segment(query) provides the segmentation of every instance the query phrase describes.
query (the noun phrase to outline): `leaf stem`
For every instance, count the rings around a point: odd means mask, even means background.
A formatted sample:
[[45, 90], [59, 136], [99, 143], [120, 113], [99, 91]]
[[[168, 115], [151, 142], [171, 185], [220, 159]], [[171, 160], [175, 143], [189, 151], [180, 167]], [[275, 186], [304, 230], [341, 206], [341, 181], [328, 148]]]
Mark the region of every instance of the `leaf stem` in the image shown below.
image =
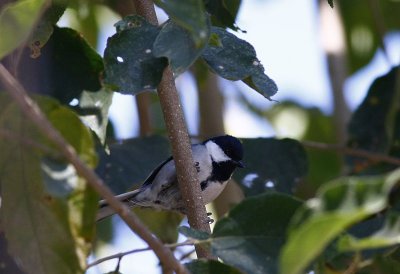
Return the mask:
[[[210, 233], [210, 227], [207, 221], [207, 216], [206, 211], [202, 197], [197, 174], [194, 164], [188, 132], [181, 105], [179, 96], [177, 92], [174, 79], [173, 74], [169, 66], [164, 71], [161, 81], [158, 88], [158, 93], [170, 142], [172, 147], [172, 152], [176, 167], [179, 187], [185, 206], [187, 213], [188, 221], [191, 227], [203, 231]], [[137, 13], [142, 16], [148, 21], [157, 26], [158, 22], [153, 3], [151, 0], [134, 0]], [[196, 253], [199, 258], [212, 258], [211, 254], [200, 246], [196, 246]]]
[[128, 226], [142, 238], [153, 250], [163, 264], [179, 273], [187, 273], [186, 269], [174, 256], [172, 252], [168, 248], [164, 247], [163, 243], [157, 238], [153, 236], [149, 230], [145, 227], [134, 213], [129, 210], [129, 208], [119, 201], [93, 170], [86, 166], [84, 162], [79, 158], [74, 149], [53, 126], [43, 113], [35, 102], [30, 98], [25, 90], [22, 86], [0, 62], [0, 81], [5, 85], [5, 90], [14, 100], [28, 119], [32, 121], [44, 135], [46, 135], [58, 148], [64, 156], [75, 168], [80, 176], [86, 179], [87, 183], [106, 200], [111, 207], [118, 213]]

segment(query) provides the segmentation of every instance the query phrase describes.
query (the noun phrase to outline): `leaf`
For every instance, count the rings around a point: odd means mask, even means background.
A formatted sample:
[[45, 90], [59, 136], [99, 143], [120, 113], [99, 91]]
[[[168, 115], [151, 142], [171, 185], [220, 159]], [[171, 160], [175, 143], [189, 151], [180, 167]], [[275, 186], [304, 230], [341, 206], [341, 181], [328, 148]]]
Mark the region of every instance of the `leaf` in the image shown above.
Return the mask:
[[176, 243], [178, 239], [178, 232], [177, 228], [183, 219], [183, 215], [175, 212], [169, 211], [157, 211], [153, 209], [141, 208], [134, 208], [135, 213], [152, 233], [160, 239], [164, 243]]
[[155, 90], [160, 82], [164, 68], [167, 66], [167, 58], [156, 58], [152, 51], [154, 43], [160, 31], [160, 28], [149, 23], [139, 16], [128, 16], [116, 24], [117, 33], [108, 39], [106, 48], [104, 53], [105, 77], [105, 82], [112, 89], [125, 94], [136, 94], [148, 90]]
[[[85, 269], [87, 257], [90, 251], [90, 246], [93, 236], [93, 230], [98, 198], [94, 192], [76, 172], [70, 164], [62, 160], [53, 158], [46, 152], [55, 149], [46, 136], [42, 135], [6, 96], [1, 96], [0, 103], [0, 128], [15, 134], [15, 140], [0, 141], [0, 175], [2, 202], [0, 210], [2, 224], [9, 246], [9, 250], [13, 257], [17, 258], [22, 268], [28, 272], [34, 269], [36, 273], [81, 273]], [[96, 158], [90, 133], [75, 114], [52, 100], [45, 98], [37, 98], [40, 107], [51, 121], [74, 148], [85, 163], [92, 167], [96, 164]], [[42, 145], [32, 146], [21, 143], [20, 140], [27, 140], [32, 143]], [[39, 148], [45, 146], [45, 150]]]
[[327, 0], [329, 5], [332, 7], [330, 8], [334, 8], [334, 1], [332, 0]]
[[243, 80], [248, 85], [268, 99], [276, 93], [278, 89], [274, 81], [264, 74], [264, 68], [257, 58], [256, 53], [252, 45], [221, 28], [216, 27], [212, 27], [212, 35], [217, 35], [220, 41], [220, 45], [216, 46], [215, 43], [209, 44], [203, 52], [202, 56], [211, 69], [220, 76], [229, 80]]
[[[399, 111], [397, 104], [392, 102], [397, 102], [396, 81], [400, 71], [398, 66], [383, 76], [378, 78], [374, 81], [369, 89], [365, 99], [354, 113], [349, 124], [349, 146], [353, 148], [368, 150], [368, 151], [386, 154], [388, 152], [393, 156], [400, 157], [400, 148], [398, 144], [400, 140], [400, 135], [395, 129], [400, 126]], [[391, 170], [395, 167], [385, 164], [368, 163], [365, 159], [353, 157], [347, 157], [348, 165], [357, 172], [363, 171], [368, 174], [374, 174]], [[369, 165], [365, 166], [366, 162]]]
[[19, 80], [28, 91], [44, 95], [48, 95], [57, 99], [64, 104], [69, 104], [73, 98], [78, 99], [83, 91], [98, 91], [101, 87], [101, 76], [103, 72], [103, 63], [102, 58], [98, 55], [94, 49], [89, 46], [79, 33], [71, 29], [54, 27], [53, 33], [49, 40], [41, 50], [41, 54], [38, 58], [34, 59], [30, 57], [30, 50], [27, 48], [24, 52], [18, 70]]
[[[172, 21], [169, 21], [163, 25], [163, 26], [153, 45], [153, 53], [155, 57], [164, 57], [168, 58], [175, 77], [176, 77], [185, 71], [198, 58], [204, 49], [204, 47], [197, 47], [193, 38], [188, 31]], [[209, 28], [207, 31], [207, 40], [210, 34]]]
[[185, 266], [189, 271], [190, 273], [195, 274], [222, 274], [220, 273], [227, 274], [240, 274], [241, 272], [236, 269], [232, 267], [217, 261], [211, 260], [200, 259], [198, 260], [194, 260], [190, 262], [185, 264]]
[[337, 245], [340, 252], [355, 251], [359, 251], [367, 249], [374, 249], [378, 248], [389, 247], [400, 243], [400, 216], [397, 214], [392, 212], [392, 213], [388, 215], [386, 221], [382, 227], [371, 235], [367, 237], [360, 239], [350, 235], [346, 235], [340, 238]]
[[81, 118], [84, 122], [87, 125], [96, 133], [100, 140], [103, 145], [105, 143], [107, 124], [108, 126], [108, 112], [112, 102], [113, 94], [112, 92], [106, 89], [103, 89], [97, 92], [91, 92], [83, 91], [79, 101], [79, 106], [84, 110], [91, 110], [93, 114], [91, 115], [82, 115]]
[[202, 0], [188, 0], [184, 1], [176, 0], [155, 0], [156, 5], [163, 9], [175, 23], [179, 25], [189, 31], [193, 38], [197, 47], [202, 48], [207, 42], [208, 38], [208, 34], [207, 18], [206, 14], [204, 10], [204, 5]]
[[235, 31], [240, 30], [235, 23], [235, 19], [237, 15], [239, 8], [241, 4], [241, 0], [205, 0], [205, 7], [208, 13], [210, 13], [212, 22], [214, 26], [226, 28], [227, 27]]
[[292, 193], [296, 185], [307, 173], [308, 167], [307, 156], [302, 146], [297, 141], [290, 139], [259, 138], [257, 139], [243, 139], [243, 148], [245, 152], [243, 161], [245, 164], [245, 168], [236, 170], [233, 176], [243, 189], [246, 196], [256, 195], [266, 191], [278, 191], [286, 193]]
[[54, 26], [58, 21], [63, 14], [67, 6], [61, 4], [53, 3], [50, 7], [46, 9], [40, 20], [35, 27], [29, 41], [29, 46], [31, 50], [31, 57], [36, 58], [40, 56], [41, 52], [41, 48], [47, 43], [51, 36], [54, 30]]
[[270, 273], [277, 273], [278, 267], [278, 259], [279, 251], [286, 239], [286, 230], [290, 220], [296, 209], [300, 206], [301, 202], [287, 195], [276, 193], [266, 193], [261, 195], [249, 198], [245, 200], [230, 211], [228, 215], [216, 223], [211, 240], [211, 249], [213, 254], [221, 258], [225, 263], [233, 266], [245, 273], [261, 274]]
[[102, 177], [105, 182], [111, 189], [114, 193], [119, 194], [131, 190], [140, 186], [144, 180], [148, 177], [152, 170], [170, 156], [169, 144], [167, 139], [159, 136], [153, 136], [151, 137], [147, 137], [130, 139], [118, 144], [113, 144], [108, 147], [110, 151], [109, 155], [104, 152], [100, 155], [100, 162], [96, 170], [97, 173]]
[[4, 6], [0, 13], [0, 37], [3, 37], [0, 41], [0, 61], [5, 56], [10, 53], [28, 39], [28, 37], [46, 2], [43, 0], [20, 0]]
[[[280, 260], [280, 273], [291, 274], [303, 273], [306, 268], [323, 250], [330, 242], [351, 225], [360, 221], [371, 215], [383, 210], [387, 205], [387, 197], [391, 189], [400, 177], [400, 169], [394, 172], [384, 176], [366, 177], [348, 177], [339, 179], [326, 184], [319, 190], [315, 198], [308, 200], [305, 204], [296, 214], [293, 218], [293, 224], [289, 234], [289, 238], [281, 253]], [[298, 256], [301, 252], [302, 256]]]
[[206, 240], [210, 238], [210, 236], [207, 232], [203, 231], [200, 231], [186, 226], [182, 226], [178, 228], [179, 232], [188, 238], [190, 238], [200, 240]]

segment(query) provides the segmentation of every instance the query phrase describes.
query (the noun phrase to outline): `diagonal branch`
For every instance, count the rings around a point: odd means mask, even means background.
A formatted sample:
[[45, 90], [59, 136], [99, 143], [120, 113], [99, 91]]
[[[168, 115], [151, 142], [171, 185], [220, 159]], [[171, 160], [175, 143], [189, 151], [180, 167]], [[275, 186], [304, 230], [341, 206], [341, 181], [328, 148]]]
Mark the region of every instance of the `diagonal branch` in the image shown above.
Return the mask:
[[34, 101], [30, 98], [25, 90], [21, 85], [0, 62], [0, 81], [4, 84], [6, 91], [14, 100], [28, 119], [30, 119], [38, 128], [45, 135], [55, 144], [64, 156], [75, 168], [80, 176], [86, 179], [87, 183], [97, 191], [121, 217], [133, 231], [137, 233], [149, 246], [155, 253], [163, 264], [167, 267], [174, 270], [178, 273], [188, 273], [182, 264], [175, 258], [173, 254], [168, 248], [164, 246], [160, 240], [153, 236], [150, 232], [133, 213], [129, 208], [120, 202], [96, 174], [93, 170], [87, 167], [78, 156], [73, 148], [52, 125]]

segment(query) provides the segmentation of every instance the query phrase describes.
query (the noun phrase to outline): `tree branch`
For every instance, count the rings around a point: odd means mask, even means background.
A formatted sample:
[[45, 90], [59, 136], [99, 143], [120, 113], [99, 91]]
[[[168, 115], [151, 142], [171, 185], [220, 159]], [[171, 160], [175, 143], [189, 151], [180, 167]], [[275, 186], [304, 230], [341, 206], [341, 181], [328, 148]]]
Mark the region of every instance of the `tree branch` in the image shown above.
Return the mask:
[[[151, 248], [147, 247], [148, 248], [143, 248], [130, 250], [125, 252], [122, 252], [108, 256], [102, 258], [92, 262], [87, 265], [86, 269], [88, 269], [94, 266], [109, 260], [116, 259], [120, 259], [125, 256], [128, 255], [141, 252], [149, 251], [153, 250]], [[192, 240], [186, 240], [186, 241], [179, 243], [170, 244], [166, 244], [163, 246], [170, 249], [183, 246], [193, 245], [197, 243], [198, 243], [198, 241]]]
[[375, 153], [365, 150], [359, 149], [355, 149], [336, 144], [332, 144], [322, 143], [310, 141], [301, 141], [302, 145], [306, 147], [323, 150], [331, 150], [340, 153], [353, 156], [364, 158], [377, 162], [384, 162], [395, 165], [400, 166], [400, 159], [383, 154]]
[[5, 85], [6, 91], [14, 100], [28, 119], [32, 121], [44, 135], [45, 135], [55, 144], [65, 157], [75, 168], [80, 176], [86, 179], [87, 183], [97, 191], [121, 217], [133, 231], [137, 233], [153, 250], [163, 264], [173, 269], [178, 273], [187, 273], [187, 271], [174, 256], [172, 252], [162, 244], [160, 240], [154, 237], [135, 215], [130, 211], [128, 207], [121, 203], [114, 195], [104, 184], [102, 180], [96, 175], [94, 171], [86, 166], [78, 156], [73, 148], [52, 125], [42, 112], [36, 103], [30, 98], [25, 90], [21, 85], [9, 72], [1, 63], [0, 65], [0, 80]]
[[[193, 160], [191, 147], [187, 129], [179, 97], [175, 85], [173, 74], [169, 66], [164, 71], [163, 76], [158, 88], [158, 93], [170, 142], [172, 147], [172, 152], [176, 167], [179, 187], [186, 210], [189, 224], [193, 228], [210, 233], [210, 227], [207, 221], [207, 216], [206, 211], [202, 197], [197, 174]], [[138, 14], [146, 18], [151, 24], [158, 25], [158, 21], [155, 11], [153, 2], [149, 0], [135, 0], [134, 3]], [[199, 258], [211, 258], [209, 252], [196, 245], [196, 253]]]

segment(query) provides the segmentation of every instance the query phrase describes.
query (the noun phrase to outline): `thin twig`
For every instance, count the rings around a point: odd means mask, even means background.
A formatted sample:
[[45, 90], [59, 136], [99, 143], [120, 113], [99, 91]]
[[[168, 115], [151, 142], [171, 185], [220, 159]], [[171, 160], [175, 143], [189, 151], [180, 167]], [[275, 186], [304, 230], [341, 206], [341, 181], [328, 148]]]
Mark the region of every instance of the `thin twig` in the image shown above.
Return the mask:
[[[164, 71], [161, 81], [158, 88], [158, 94], [163, 115], [172, 149], [173, 159], [174, 157], [177, 172], [177, 176], [180, 192], [181, 193], [190, 226], [196, 229], [210, 233], [210, 227], [207, 221], [207, 215], [201, 193], [200, 185], [194, 164], [190, 142], [187, 128], [181, 105], [179, 96], [176, 89], [174, 78], [171, 68], [168, 66]], [[155, 12], [154, 3], [150, 0], [134, 0], [137, 13], [142, 16], [148, 21], [154, 25], [158, 25], [158, 20]], [[199, 258], [213, 258], [208, 250], [204, 249], [196, 245], [196, 253]]]
[[364, 158], [377, 162], [384, 162], [399, 166], [400, 166], [400, 158], [397, 158], [378, 153], [374, 153], [366, 150], [361, 149], [357, 149], [351, 148], [336, 144], [332, 144], [322, 143], [310, 141], [301, 141], [302, 145], [306, 147], [323, 150], [331, 150], [340, 153], [353, 156]]
[[[104, 257], [88, 264], [86, 268], [87, 269], [88, 269], [94, 266], [109, 260], [116, 259], [120, 259], [125, 256], [140, 252], [151, 251], [152, 249], [148, 247], [146, 248], [135, 249], [128, 251], [119, 253]], [[180, 243], [169, 244], [165, 244], [164, 246], [170, 249], [183, 246], [193, 245], [199, 242], [194, 240], [190, 239]]]
[[179, 273], [187, 273], [186, 268], [176, 259], [171, 251], [163, 245], [159, 239], [153, 236], [149, 230], [143, 225], [136, 215], [131, 212], [128, 207], [119, 201], [93, 170], [87, 167], [85, 163], [79, 158], [74, 149], [52, 125], [34, 101], [30, 98], [25, 90], [22, 86], [9, 72], [0, 62], [0, 81], [4, 83], [5, 89], [14, 100], [28, 119], [32, 121], [44, 135], [48, 137], [58, 148], [69, 162], [74, 166], [80, 176], [86, 179], [87, 183], [107, 201], [111, 208], [115, 210], [130, 228], [140, 236], [154, 251], [162, 263]]

